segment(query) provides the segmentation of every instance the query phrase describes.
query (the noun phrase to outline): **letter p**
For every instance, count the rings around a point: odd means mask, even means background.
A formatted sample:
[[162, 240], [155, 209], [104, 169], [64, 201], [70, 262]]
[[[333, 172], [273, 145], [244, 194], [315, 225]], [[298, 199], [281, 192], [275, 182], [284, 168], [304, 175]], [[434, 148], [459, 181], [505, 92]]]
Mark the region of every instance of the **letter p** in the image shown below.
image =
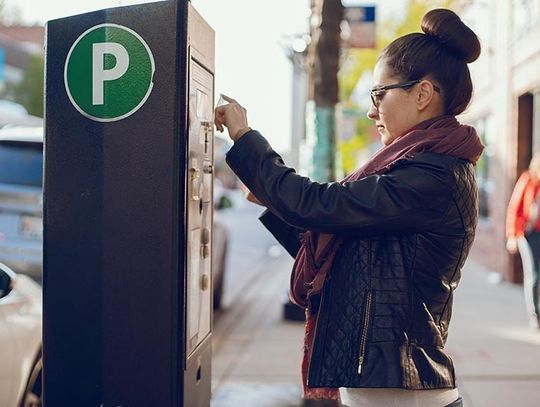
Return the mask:
[[[93, 105], [104, 105], [104, 85], [105, 81], [113, 81], [123, 76], [126, 72], [129, 66], [129, 56], [125, 47], [118, 43], [108, 42], [103, 43], [94, 43], [92, 49], [92, 101]], [[114, 56], [116, 60], [115, 66], [109, 69], [105, 69], [104, 57], [107, 53]]]

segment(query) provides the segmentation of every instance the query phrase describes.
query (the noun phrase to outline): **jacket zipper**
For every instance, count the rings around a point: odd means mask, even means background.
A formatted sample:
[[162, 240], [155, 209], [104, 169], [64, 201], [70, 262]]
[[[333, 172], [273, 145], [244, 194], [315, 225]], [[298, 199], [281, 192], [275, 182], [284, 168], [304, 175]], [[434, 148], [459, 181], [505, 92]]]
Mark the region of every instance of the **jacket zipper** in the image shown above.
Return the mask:
[[358, 374], [360, 375], [362, 370], [362, 366], [364, 362], [368, 334], [370, 321], [372, 301], [372, 297], [373, 295], [372, 291], [368, 291], [365, 304], [363, 324], [362, 329], [359, 349], [358, 368]]

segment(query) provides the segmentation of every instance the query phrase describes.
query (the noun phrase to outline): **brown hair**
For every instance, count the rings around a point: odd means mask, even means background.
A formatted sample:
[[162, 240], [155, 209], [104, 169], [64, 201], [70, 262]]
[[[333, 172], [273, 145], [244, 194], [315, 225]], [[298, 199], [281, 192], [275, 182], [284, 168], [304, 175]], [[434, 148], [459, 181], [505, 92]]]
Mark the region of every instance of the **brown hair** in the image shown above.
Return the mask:
[[456, 115], [462, 113], [468, 105], [472, 96], [473, 88], [469, 70], [467, 64], [473, 62], [479, 57], [481, 49], [480, 43], [475, 33], [453, 12], [447, 9], [435, 9], [428, 12], [422, 19], [421, 26], [423, 33], [414, 33], [403, 36], [395, 40], [383, 50], [378, 60], [383, 60], [395, 73], [406, 81], [428, 78], [440, 87], [444, 103], [444, 113], [450, 115]]

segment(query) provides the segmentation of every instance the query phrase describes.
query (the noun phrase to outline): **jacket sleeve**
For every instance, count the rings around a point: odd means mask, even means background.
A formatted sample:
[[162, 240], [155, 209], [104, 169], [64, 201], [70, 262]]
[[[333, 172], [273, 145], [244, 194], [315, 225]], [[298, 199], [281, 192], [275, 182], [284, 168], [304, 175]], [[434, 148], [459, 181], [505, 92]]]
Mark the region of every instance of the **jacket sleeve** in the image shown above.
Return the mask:
[[530, 177], [528, 172], [526, 171], [521, 175], [516, 183], [509, 202], [507, 210], [506, 223], [506, 237], [509, 238], [523, 236], [525, 229], [526, 221], [523, 204], [525, 191], [529, 182]]
[[259, 218], [262, 223], [293, 258], [295, 258], [301, 246], [300, 239], [300, 234], [306, 231], [305, 230], [293, 227], [285, 222], [277, 216], [273, 214], [270, 210], [266, 210]]
[[314, 182], [305, 177], [299, 175], [291, 168], [285, 166], [282, 159], [270, 146], [264, 137], [255, 131], [250, 131], [237, 141], [229, 151], [226, 158], [228, 164], [255, 196], [275, 214], [288, 224], [297, 228], [336, 234], [375, 234], [391, 232], [410, 232], [426, 230], [440, 223], [452, 202], [452, 194], [454, 189], [449, 172], [444, 166], [436, 161], [403, 164], [384, 175], [372, 175], [356, 181], [341, 184], [336, 182], [324, 183]]

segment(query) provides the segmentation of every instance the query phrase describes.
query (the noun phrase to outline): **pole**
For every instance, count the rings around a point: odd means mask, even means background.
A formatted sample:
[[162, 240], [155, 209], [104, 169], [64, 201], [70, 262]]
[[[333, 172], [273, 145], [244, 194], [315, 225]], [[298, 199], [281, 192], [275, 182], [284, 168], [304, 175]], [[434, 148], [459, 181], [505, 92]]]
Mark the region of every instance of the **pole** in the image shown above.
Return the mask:
[[306, 125], [308, 136], [312, 138], [313, 150], [310, 177], [322, 182], [335, 180], [336, 176], [335, 163], [336, 148], [335, 144], [336, 123], [335, 119], [336, 105], [339, 100], [338, 72], [341, 40], [340, 35], [340, 25], [343, 15], [343, 7], [340, 0], [312, 0], [311, 34], [312, 40], [308, 53], [308, 57], [310, 72], [310, 84], [309, 101], [306, 107]]

